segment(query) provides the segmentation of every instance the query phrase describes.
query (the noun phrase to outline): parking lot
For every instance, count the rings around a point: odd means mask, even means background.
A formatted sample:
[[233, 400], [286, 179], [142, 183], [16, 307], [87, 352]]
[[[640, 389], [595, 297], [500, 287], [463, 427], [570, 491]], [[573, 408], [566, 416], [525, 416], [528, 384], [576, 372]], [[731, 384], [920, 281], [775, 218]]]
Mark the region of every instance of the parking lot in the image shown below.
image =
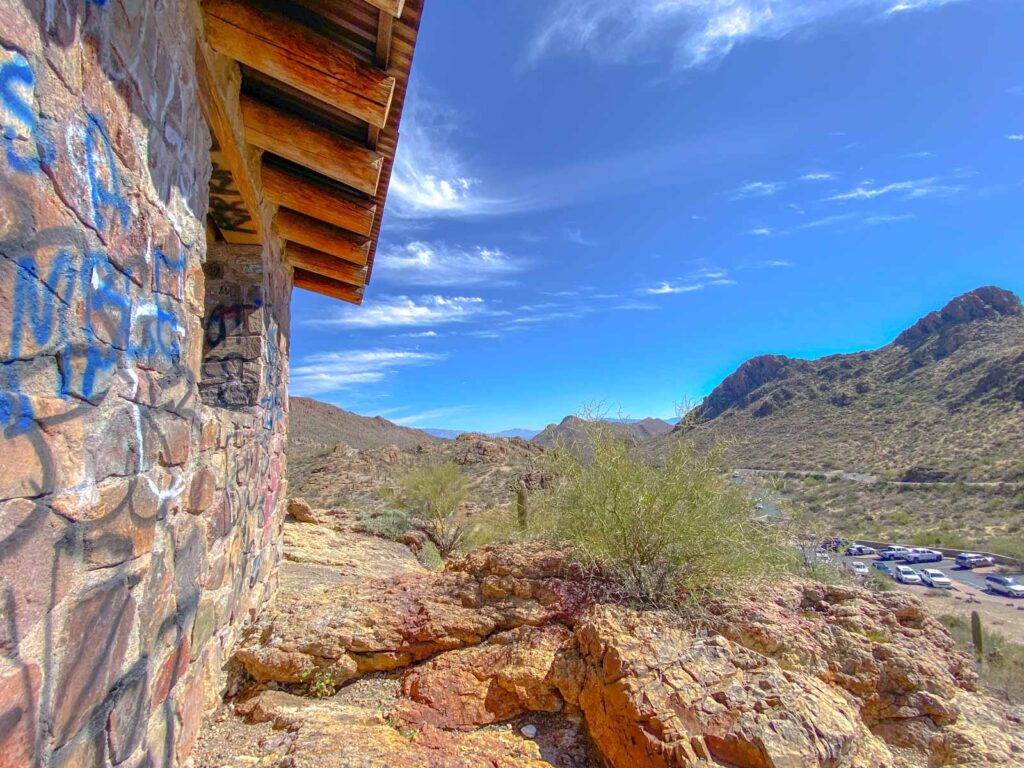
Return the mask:
[[[914, 570], [920, 570], [926, 568], [933, 568], [941, 571], [949, 577], [954, 583], [961, 583], [982, 591], [987, 591], [985, 580], [985, 575], [1004, 572], [998, 567], [977, 568], [972, 570], [957, 567], [952, 558], [945, 558], [940, 562], [909, 564]], [[880, 559], [876, 556], [855, 557], [840, 555], [834, 555], [844, 561], [858, 560], [867, 564], [869, 568], [873, 568], [875, 563]], [[891, 560], [885, 562], [892, 567], [904, 564], [900, 561]], [[1013, 574], [1019, 582], [1024, 582], [1024, 574]], [[921, 585], [921, 589], [928, 589], [928, 586]]]

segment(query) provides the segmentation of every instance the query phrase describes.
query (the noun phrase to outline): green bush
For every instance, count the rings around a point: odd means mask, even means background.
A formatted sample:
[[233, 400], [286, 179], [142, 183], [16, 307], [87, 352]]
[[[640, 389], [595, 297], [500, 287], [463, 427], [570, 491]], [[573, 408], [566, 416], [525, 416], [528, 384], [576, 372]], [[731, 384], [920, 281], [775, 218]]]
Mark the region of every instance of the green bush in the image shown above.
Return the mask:
[[652, 463], [600, 422], [590, 421], [585, 425], [588, 454], [559, 447], [549, 453], [550, 476], [558, 478], [551, 489], [537, 494], [537, 522], [554, 538], [570, 542], [582, 563], [611, 574], [628, 593], [646, 604], [673, 604], [684, 595], [731, 587], [736, 579], [780, 571], [786, 558], [773, 526], [755, 521], [756, 510], [747, 488], [730, 480], [721, 449], [699, 454], [679, 439], [661, 463]]
[[364, 524], [370, 534], [394, 541], [398, 541], [414, 527], [408, 516], [405, 512], [397, 510], [388, 510], [378, 514], [363, 518]]
[[397, 489], [394, 494], [394, 501], [416, 519], [416, 524], [421, 526], [434, 543], [442, 557], [448, 557], [457, 547], [465, 534], [465, 529], [457, 515], [458, 509], [468, 494], [468, 481], [462, 476], [455, 462], [449, 461], [412, 470], [397, 478]]
[[431, 541], [426, 541], [417, 554], [417, 558], [420, 563], [431, 570], [440, 570], [443, 565], [443, 560], [435, 544]]
[[[982, 627], [982, 644], [984, 655], [979, 665], [979, 676], [982, 684], [987, 691], [1012, 704], [1024, 704], [1024, 646], [1009, 641], [1003, 636]], [[952, 615], [940, 616], [940, 621], [944, 624], [962, 649], [970, 653], [974, 651], [971, 622], [963, 617]]]

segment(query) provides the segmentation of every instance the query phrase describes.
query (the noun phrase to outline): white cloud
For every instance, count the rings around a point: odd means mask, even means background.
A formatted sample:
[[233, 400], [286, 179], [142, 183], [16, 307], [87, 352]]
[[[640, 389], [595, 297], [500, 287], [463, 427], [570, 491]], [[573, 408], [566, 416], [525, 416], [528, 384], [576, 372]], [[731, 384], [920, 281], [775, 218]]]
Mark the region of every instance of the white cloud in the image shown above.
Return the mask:
[[534, 63], [547, 56], [563, 52], [584, 53], [602, 61], [623, 61], [638, 56], [650, 57], [652, 51], [668, 50], [676, 66], [684, 68], [713, 64], [726, 57], [736, 45], [753, 39], [780, 39], [793, 32], [842, 21], [867, 21], [940, 6], [956, 0], [771, 0], [560, 0], [551, 4], [549, 13], [533, 38], [526, 53], [527, 62]]
[[393, 422], [400, 425], [413, 425], [430, 420], [444, 417], [456, 414], [463, 413], [467, 410], [468, 406], [453, 406], [428, 410], [412, 415], [392, 419]]
[[744, 199], [771, 196], [777, 194], [785, 185], [781, 182], [771, 182], [755, 181], [746, 183], [733, 192], [731, 196], [733, 200], [740, 200]]
[[332, 352], [313, 355], [303, 359], [291, 368], [289, 389], [296, 395], [315, 395], [344, 389], [359, 385], [380, 382], [398, 368], [427, 364], [443, 360], [445, 355], [391, 349], [370, 349]]
[[1024, 134], [1010, 134], [1005, 137], [1011, 141], [1024, 141]]
[[749, 231], [749, 234], [757, 236], [770, 236], [773, 234], [773, 230], [769, 228], [765, 227], [761, 227]]
[[839, 224], [848, 223], [855, 226], [872, 226], [903, 221], [916, 217], [912, 214], [890, 215], [885, 214], [865, 215], [853, 213], [838, 214], [817, 219], [797, 227], [797, 229], [815, 229]]
[[[828, 201], [870, 200], [895, 193], [902, 192], [905, 198], [910, 199], [935, 196], [950, 196], [963, 190], [961, 186], [943, 183], [936, 177], [922, 179], [894, 182], [880, 186], [876, 186], [870, 181], [863, 182], [852, 190], [825, 198]], [[960, 174], [958, 178], [963, 178], [964, 174]]]
[[564, 234], [566, 241], [575, 244], [583, 246], [591, 246], [596, 245], [596, 243], [586, 238], [580, 228], [566, 228]]
[[457, 150], [455, 115], [428, 96], [411, 102], [406, 109], [389, 189], [387, 209], [400, 217], [415, 219], [478, 215], [502, 212], [504, 201], [486, 198], [481, 192], [482, 182], [466, 168], [466, 163]]
[[794, 266], [793, 262], [786, 260], [767, 260], [754, 265], [761, 268], [790, 268]]
[[692, 292], [700, 290], [704, 287], [702, 284], [673, 285], [668, 282], [661, 282], [658, 286], [641, 289], [641, 293], [648, 295], [666, 295]]
[[814, 172], [805, 174], [800, 177], [800, 181], [824, 181], [831, 180], [835, 178], [834, 174], [827, 172]]
[[427, 326], [465, 321], [481, 316], [494, 313], [487, 309], [484, 299], [477, 297], [449, 297], [437, 295], [429, 295], [416, 298], [405, 296], [385, 296], [365, 304], [361, 307], [339, 307], [333, 316], [306, 321], [311, 325], [327, 325], [354, 328], [383, 328], [413, 326]]
[[447, 286], [495, 283], [522, 270], [525, 265], [522, 261], [514, 260], [498, 249], [479, 246], [467, 248], [460, 246], [450, 246], [444, 243], [415, 241], [402, 246], [397, 246], [384, 249], [375, 263], [375, 274], [392, 282], [410, 285]]

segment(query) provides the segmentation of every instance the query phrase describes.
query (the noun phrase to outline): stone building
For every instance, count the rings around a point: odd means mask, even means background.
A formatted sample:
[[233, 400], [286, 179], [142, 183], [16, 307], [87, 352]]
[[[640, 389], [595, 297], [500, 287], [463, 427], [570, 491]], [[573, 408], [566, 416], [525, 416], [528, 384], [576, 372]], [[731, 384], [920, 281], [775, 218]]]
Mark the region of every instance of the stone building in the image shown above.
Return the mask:
[[165, 766], [181, 764], [189, 754], [202, 715], [221, 694], [224, 659], [243, 628], [274, 594], [283, 510], [291, 292], [295, 286], [359, 304], [372, 266], [423, 0], [0, 0], [0, 615], [0, 768], [36, 766]]

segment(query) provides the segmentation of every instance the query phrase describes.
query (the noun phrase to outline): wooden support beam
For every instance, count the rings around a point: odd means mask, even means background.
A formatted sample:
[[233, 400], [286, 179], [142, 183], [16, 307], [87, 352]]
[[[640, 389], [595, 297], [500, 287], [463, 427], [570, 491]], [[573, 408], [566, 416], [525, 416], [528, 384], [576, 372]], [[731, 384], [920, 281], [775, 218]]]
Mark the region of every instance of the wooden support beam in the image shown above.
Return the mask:
[[363, 299], [363, 290], [341, 282], [322, 276], [301, 268], [294, 269], [293, 283], [296, 287], [356, 304], [361, 304]]
[[395, 79], [380, 69], [361, 62], [329, 38], [300, 23], [242, 0], [207, 0], [203, 7], [207, 40], [215, 50], [373, 125], [382, 127], [386, 124], [395, 88]]
[[263, 192], [266, 198], [275, 204], [298, 211], [362, 236], [371, 236], [376, 215], [376, 205], [358, 200], [325, 183], [309, 179], [266, 163], [262, 169]]
[[371, 5], [388, 14], [394, 18], [400, 18], [404, 9], [405, 0], [365, 0]]
[[367, 275], [367, 267], [354, 265], [336, 258], [331, 255], [297, 243], [288, 243], [286, 250], [287, 261], [294, 266], [322, 276], [330, 278], [359, 288], [365, 284]]
[[218, 159], [228, 174], [250, 220], [247, 227], [258, 243], [264, 238], [263, 212], [256, 182], [260, 163], [258, 155], [246, 145], [238, 101], [241, 81], [241, 75], [237, 63], [214, 52], [205, 44], [197, 43], [196, 66], [200, 107], [219, 148]]
[[370, 196], [375, 196], [383, 162], [383, 156], [340, 135], [247, 96], [243, 95], [240, 103], [247, 141], [255, 146], [278, 155], [334, 179]]
[[358, 266], [363, 266], [367, 262], [370, 244], [368, 239], [302, 214], [286, 209], [280, 209], [276, 218], [277, 232], [285, 239], [331, 255], [333, 257]]

